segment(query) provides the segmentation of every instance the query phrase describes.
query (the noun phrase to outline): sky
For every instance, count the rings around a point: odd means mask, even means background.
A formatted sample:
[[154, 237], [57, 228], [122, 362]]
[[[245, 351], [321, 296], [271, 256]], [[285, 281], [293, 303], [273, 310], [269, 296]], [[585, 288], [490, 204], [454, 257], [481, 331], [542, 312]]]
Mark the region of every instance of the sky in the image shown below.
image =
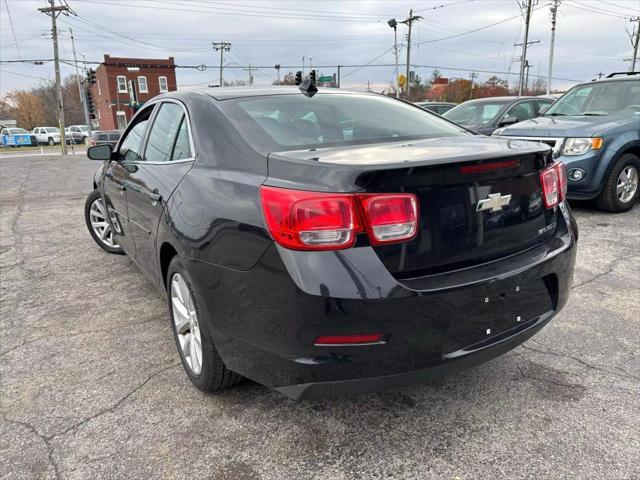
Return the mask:
[[[477, 81], [483, 82], [494, 73], [516, 85], [518, 77], [520, 48], [513, 45], [523, 41], [524, 23], [521, 7], [517, 0], [318, 0], [314, 2], [294, 0], [65, 0], [75, 14], [59, 17], [60, 57], [71, 62], [73, 57], [69, 28], [73, 29], [78, 58], [100, 62], [104, 55], [152, 58], [174, 57], [177, 65], [188, 66], [206, 65], [207, 69], [177, 68], [178, 89], [199, 89], [218, 81], [219, 52], [213, 52], [212, 42], [231, 42], [231, 50], [225, 53], [224, 80], [248, 79], [247, 65], [265, 66], [254, 73], [254, 85], [268, 85], [278, 77], [274, 64], [298, 66], [280, 70], [282, 74], [302, 67], [319, 66], [321, 75], [332, 75], [341, 64], [342, 87], [381, 90], [394, 80], [393, 30], [386, 23], [390, 18], [407, 19], [410, 9], [423, 18], [413, 23], [411, 50], [412, 70], [422, 77], [429, 77], [435, 66], [448, 78], [468, 78], [472, 71], [478, 72]], [[562, 90], [580, 81], [592, 80], [599, 74], [628, 70], [633, 50], [627, 30], [634, 28], [629, 18], [640, 16], [640, 0], [561, 0], [557, 22], [552, 88]], [[12, 90], [28, 88], [54, 76], [54, 64], [7, 63], [13, 60], [52, 59], [51, 19], [37, 10], [49, 3], [42, 0], [0, 0], [0, 96]], [[529, 40], [538, 42], [529, 47], [530, 78], [546, 77], [550, 42], [550, 0], [534, 0]], [[405, 68], [407, 26], [398, 25], [400, 72]], [[63, 77], [75, 73], [75, 66], [66, 63], [61, 66]], [[364, 64], [373, 65], [361, 68], [348, 66]]]

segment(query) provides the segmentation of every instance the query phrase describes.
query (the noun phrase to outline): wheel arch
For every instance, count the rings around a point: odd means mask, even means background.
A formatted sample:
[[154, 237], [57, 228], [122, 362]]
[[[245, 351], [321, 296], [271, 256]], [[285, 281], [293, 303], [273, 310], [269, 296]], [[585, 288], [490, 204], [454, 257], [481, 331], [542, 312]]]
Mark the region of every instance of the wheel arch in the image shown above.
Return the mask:
[[606, 181], [618, 159], [619, 159], [624, 155], [630, 153], [635, 155], [640, 159], [640, 139], [635, 139], [630, 141], [615, 149], [613, 153], [606, 162], [603, 162], [605, 167], [600, 179], [597, 190], [598, 195], [601, 193]]
[[173, 245], [168, 242], [164, 242], [161, 246], [159, 252], [159, 258], [160, 268], [163, 284], [166, 290], [168, 269], [172, 259], [177, 255], [177, 251]]

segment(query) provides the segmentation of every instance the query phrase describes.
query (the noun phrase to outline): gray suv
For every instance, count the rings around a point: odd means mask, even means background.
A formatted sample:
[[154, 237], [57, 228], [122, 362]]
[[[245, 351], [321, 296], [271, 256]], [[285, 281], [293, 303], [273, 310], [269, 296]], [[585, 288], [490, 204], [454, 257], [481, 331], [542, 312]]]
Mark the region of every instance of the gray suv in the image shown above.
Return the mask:
[[566, 164], [568, 175], [568, 199], [595, 199], [597, 206], [605, 211], [622, 212], [631, 209], [639, 196], [640, 150], [640, 72], [611, 73], [606, 79], [584, 83], [573, 87], [559, 99], [540, 117], [496, 130], [493, 135], [508, 138], [514, 138], [545, 143], [553, 148], [555, 156]]

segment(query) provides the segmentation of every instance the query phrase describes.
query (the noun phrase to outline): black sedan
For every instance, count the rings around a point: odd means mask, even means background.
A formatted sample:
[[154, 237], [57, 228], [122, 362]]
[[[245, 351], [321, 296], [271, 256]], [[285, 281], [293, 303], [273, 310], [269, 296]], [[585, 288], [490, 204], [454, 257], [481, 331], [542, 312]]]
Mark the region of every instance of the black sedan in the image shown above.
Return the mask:
[[444, 113], [444, 117], [475, 132], [486, 135], [490, 135], [498, 128], [513, 124], [536, 117], [553, 103], [556, 99], [545, 97], [526, 97], [495, 97], [470, 100], [462, 103]]
[[114, 151], [109, 144], [90, 147], [88, 157], [102, 161], [85, 207], [87, 227], [95, 240], [107, 252], [127, 254], [167, 298], [175, 340], [186, 373], [198, 388], [212, 393], [247, 377], [297, 399], [376, 391], [430, 380], [480, 363], [507, 352], [539, 331], [566, 304], [575, 262], [577, 231], [570, 209], [564, 200], [566, 181], [563, 165], [553, 161], [548, 146], [476, 136], [411, 104], [378, 95], [328, 89], [307, 97], [291, 86], [168, 93], [146, 103], [129, 124]]

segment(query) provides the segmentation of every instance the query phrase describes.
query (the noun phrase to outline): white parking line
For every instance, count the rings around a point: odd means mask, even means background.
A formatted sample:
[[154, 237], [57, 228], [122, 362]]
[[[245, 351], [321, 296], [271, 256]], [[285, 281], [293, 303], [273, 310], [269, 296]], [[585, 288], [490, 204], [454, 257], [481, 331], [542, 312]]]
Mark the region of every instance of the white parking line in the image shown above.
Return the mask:
[[[54, 152], [34, 153], [27, 153], [10, 155], [0, 154], [0, 159], [7, 158], [33, 157], [50, 156], [61, 156], [58, 151]], [[68, 155], [86, 155], [86, 150], [82, 150], [84, 151], [69, 152]]]

